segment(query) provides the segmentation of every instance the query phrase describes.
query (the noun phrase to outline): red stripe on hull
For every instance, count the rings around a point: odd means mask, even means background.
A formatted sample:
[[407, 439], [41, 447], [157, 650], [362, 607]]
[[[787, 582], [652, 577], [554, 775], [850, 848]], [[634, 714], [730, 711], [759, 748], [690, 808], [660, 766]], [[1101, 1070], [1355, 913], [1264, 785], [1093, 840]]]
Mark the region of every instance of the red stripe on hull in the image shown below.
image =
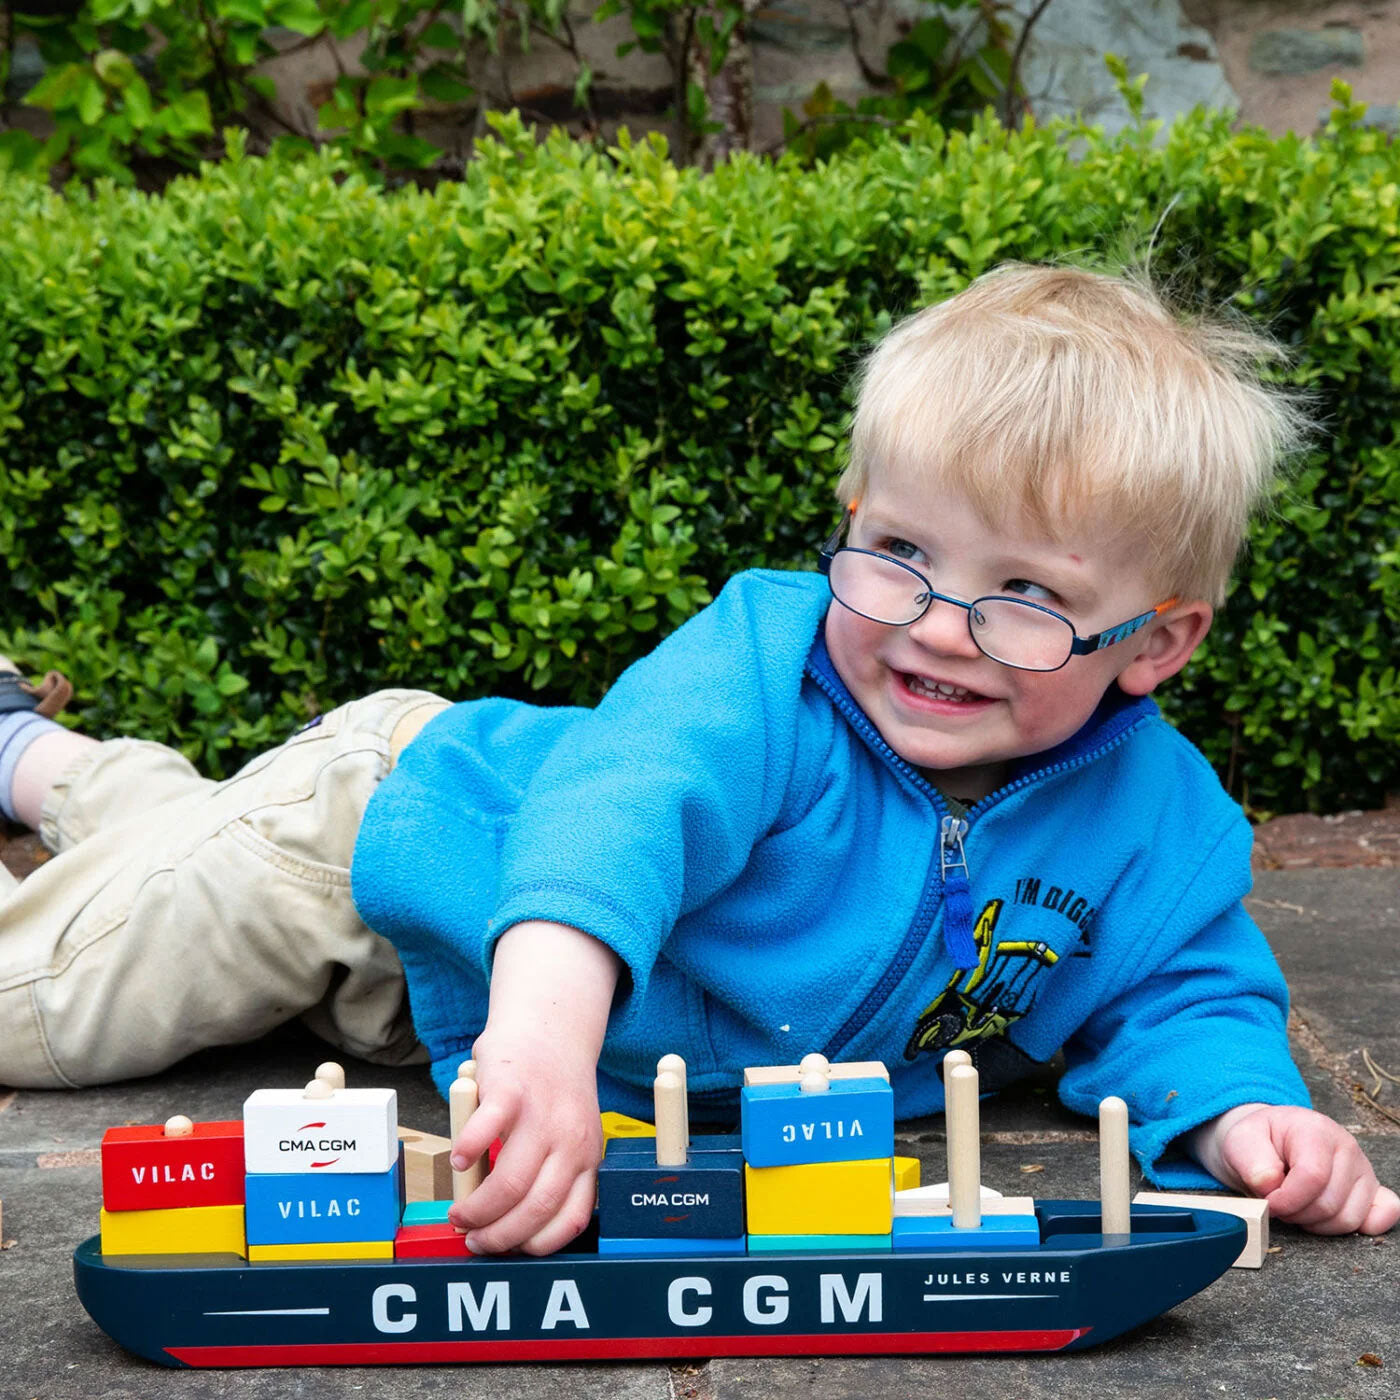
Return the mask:
[[538, 1339], [444, 1342], [378, 1341], [365, 1343], [168, 1347], [167, 1354], [190, 1367], [353, 1365], [471, 1362], [692, 1358], [736, 1356], [932, 1354], [954, 1352], [1058, 1351], [1088, 1332], [1088, 1328], [1006, 1331], [775, 1335]]

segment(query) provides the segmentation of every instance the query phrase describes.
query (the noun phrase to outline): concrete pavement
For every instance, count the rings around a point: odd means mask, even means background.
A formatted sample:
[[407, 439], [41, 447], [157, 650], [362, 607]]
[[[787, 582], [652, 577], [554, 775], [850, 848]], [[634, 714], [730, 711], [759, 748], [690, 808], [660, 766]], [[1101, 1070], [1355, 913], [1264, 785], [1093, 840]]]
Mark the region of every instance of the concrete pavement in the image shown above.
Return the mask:
[[[367, 1391], [384, 1400], [431, 1396], [603, 1400], [708, 1400], [712, 1397], [889, 1398], [980, 1393], [1016, 1400], [1061, 1400], [1069, 1394], [1141, 1400], [1199, 1400], [1212, 1395], [1283, 1400], [1367, 1400], [1400, 1395], [1400, 1237], [1323, 1239], [1275, 1224], [1272, 1253], [1261, 1272], [1236, 1270], [1165, 1316], [1103, 1348], [1069, 1356], [721, 1360], [670, 1367], [660, 1363], [184, 1372], [163, 1370], [125, 1354], [91, 1323], [72, 1291], [72, 1247], [95, 1230], [100, 1191], [96, 1146], [110, 1124], [161, 1121], [178, 1111], [196, 1118], [231, 1118], [254, 1086], [303, 1081], [327, 1051], [304, 1031], [288, 1029], [250, 1048], [203, 1053], [155, 1079], [71, 1094], [0, 1091], [0, 1192], [6, 1248], [0, 1258], [0, 1400], [87, 1400], [91, 1397], [341, 1397]], [[1384, 1181], [1400, 1185], [1400, 1086], [1366, 1064], [1400, 1077], [1400, 873], [1393, 869], [1261, 871], [1250, 906], [1285, 966], [1294, 995], [1293, 1049], [1319, 1107], [1356, 1131]], [[1090, 1125], [1059, 1107], [1051, 1074], [983, 1107], [983, 1178], [1008, 1194], [1096, 1196], [1097, 1153]], [[355, 1082], [397, 1087], [401, 1122], [444, 1132], [445, 1111], [422, 1070], [389, 1071], [347, 1064]], [[898, 1150], [921, 1156], [929, 1180], [945, 1176], [941, 1119], [901, 1124]]]

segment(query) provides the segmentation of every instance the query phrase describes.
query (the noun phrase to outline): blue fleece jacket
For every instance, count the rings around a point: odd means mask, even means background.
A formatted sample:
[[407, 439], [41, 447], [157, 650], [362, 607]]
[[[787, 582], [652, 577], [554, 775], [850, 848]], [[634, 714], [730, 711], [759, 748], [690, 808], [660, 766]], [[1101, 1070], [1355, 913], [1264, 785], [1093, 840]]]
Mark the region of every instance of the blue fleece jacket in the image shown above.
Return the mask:
[[603, 1105], [646, 1115], [657, 1056], [675, 1050], [686, 1058], [697, 1117], [731, 1115], [743, 1066], [793, 1062], [817, 1048], [833, 1059], [884, 1059], [902, 1118], [942, 1108], [938, 1061], [954, 1045], [970, 1050], [990, 1088], [1065, 1050], [1061, 1098], [1088, 1115], [1111, 1093], [1129, 1103], [1134, 1152], [1155, 1181], [1175, 1188], [1210, 1184], [1209, 1176], [1168, 1149], [1176, 1136], [1241, 1102], [1308, 1103], [1286, 1043], [1286, 988], [1269, 948], [1239, 902], [1249, 887], [1250, 829], [1199, 752], [1162, 720], [1153, 703], [1110, 692], [1089, 724], [1057, 749], [1037, 755], [956, 824], [936, 790], [887, 746], [838, 679], [821, 640], [828, 588], [817, 574], [758, 571], [737, 575], [714, 602], [627, 671], [595, 709], [548, 709], [497, 699], [455, 705], [427, 725], [370, 801], [354, 853], [351, 888], [363, 919], [395, 944], [406, 970], [414, 1022], [444, 1087], [484, 1023], [494, 940], [520, 920], [547, 919], [582, 929], [614, 949], [626, 967], [599, 1067]]

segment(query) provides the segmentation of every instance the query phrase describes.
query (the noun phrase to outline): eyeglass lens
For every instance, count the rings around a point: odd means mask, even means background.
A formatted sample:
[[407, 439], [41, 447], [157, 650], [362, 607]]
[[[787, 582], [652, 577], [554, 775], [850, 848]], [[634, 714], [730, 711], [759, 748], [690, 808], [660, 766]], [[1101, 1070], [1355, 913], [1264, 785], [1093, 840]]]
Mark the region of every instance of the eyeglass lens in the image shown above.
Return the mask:
[[[1065, 663], [1071, 654], [1074, 631], [1066, 620], [1035, 606], [1012, 599], [983, 598], [968, 610], [970, 632], [978, 648], [993, 659], [1022, 669], [1055, 670]], [[828, 576], [833, 595], [846, 607], [870, 619], [891, 625], [906, 625], [915, 621], [928, 609], [928, 595], [923, 577], [896, 561], [871, 553], [843, 548], [833, 556]]]

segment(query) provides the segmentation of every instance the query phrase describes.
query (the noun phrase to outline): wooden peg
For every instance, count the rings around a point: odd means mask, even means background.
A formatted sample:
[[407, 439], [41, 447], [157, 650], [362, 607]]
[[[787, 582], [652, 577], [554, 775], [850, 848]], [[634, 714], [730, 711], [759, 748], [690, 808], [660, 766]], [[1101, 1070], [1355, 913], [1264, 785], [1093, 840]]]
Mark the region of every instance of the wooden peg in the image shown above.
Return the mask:
[[315, 1099], [331, 1097], [335, 1091], [334, 1085], [328, 1081], [320, 1078], [315, 1078], [307, 1084], [304, 1093], [304, 1097]]
[[676, 1074], [680, 1080], [682, 1095], [684, 1146], [688, 1153], [690, 1136], [687, 1067], [685, 1060], [678, 1054], [673, 1052], [663, 1056], [657, 1062], [657, 1075], [670, 1072]]
[[685, 1164], [688, 1156], [684, 1120], [684, 1087], [679, 1076], [669, 1070], [657, 1075], [654, 1081], [654, 1105], [657, 1134], [656, 1141], [656, 1165], [661, 1166], [679, 1166]]
[[[459, 1076], [449, 1087], [450, 1136], [454, 1147], [461, 1132], [478, 1106], [479, 1090], [474, 1078]], [[460, 1171], [454, 1169], [452, 1173], [453, 1197], [454, 1202], [464, 1201], [485, 1177], [487, 1169], [484, 1153]]]
[[825, 1074], [815, 1071], [810, 1071], [802, 1074], [799, 1081], [800, 1091], [805, 1094], [829, 1092], [831, 1085], [830, 1078]]
[[187, 1137], [193, 1135], [193, 1121], [186, 1115], [174, 1115], [166, 1121], [163, 1131], [165, 1137], [171, 1138]]
[[458, 1074], [458, 1078], [469, 1078], [474, 1080], [476, 1077], [476, 1063], [474, 1059], [469, 1059], [459, 1063]]
[[811, 1052], [802, 1058], [798, 1066], [800, 1080], [802, 1076], [812, 1073], [818, 1073], [829, 1078], [831, 1071], [831, 1064], [826, 1056], [818, 1052]]
[[955, 1227], [962, 1229], [977, 1229], [981, 1222], [980, 1199], [980, 1124], [978, 1095], [979, 1077], [975, 1068], [969, 1065], [955, 1065], [947, 1075], [945, 1091], [945, 1116], [948, 1144], [949, 1197]]
[[972, 1060], [970, 1054], [965, 1050], [955, 1049], [947, 1052], [941, 1063], [941, 1071], [945, 1087], [945, 1096], [949, 1076], [952, 1070], [960, 1066], [972, 1066]]
[[339, 1063], [327, 1061], [317, 1067], [314, 1078], [327, 1081], [337, 1090], [346, 1088], [346, 1078], [344, 1069]]
[[1131, 1232], [1128, 1115], [1127, 1105], [1121, 1098], [1114, 1096], [1103, 1099], [1099, 1106], [1100, 1188], [1102, 1235], [1126, 1241]]

